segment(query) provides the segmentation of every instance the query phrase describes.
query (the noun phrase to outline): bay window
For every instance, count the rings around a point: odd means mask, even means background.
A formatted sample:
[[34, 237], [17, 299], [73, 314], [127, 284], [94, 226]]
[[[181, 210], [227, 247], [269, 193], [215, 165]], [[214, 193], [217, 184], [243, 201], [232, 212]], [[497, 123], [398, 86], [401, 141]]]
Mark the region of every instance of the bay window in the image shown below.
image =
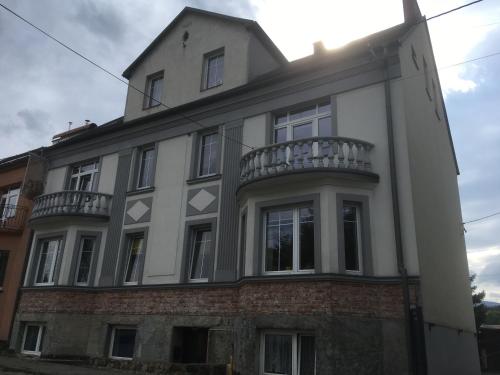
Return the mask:
[[352, 203], [344, 202], [343, 209], [344, 244], [345, 258], [345, 270], [349, 272], [362, 272], [361, 251], [361, 218], [359, 205]]
[[81, 237], [80, 241], [79, 252], [76, 275], [75, 281], [76, 285], [80, 285], [85, 286], [89, 284], [93, 257], [95, 252], [96, 238], [94, 237]]
[[124, 284], [129, 285], [136, 285], [139, 283], [141, 267], [142, 263], [144, 248], [144, 233], [138, 233], [128, 236], [127, 256], [125, 267]]
[[264, 214], [264, 269], [265, 273], [281, 273], [304, 272], [310, 272], [314, 271], [315, 265], [314, 252], [315, 254], [314, 237], [314, 210], [312, 206], [301, 206], [289, 208], [267, 210]]
[[58, 257], [61, 245], [61, 239], [46, 239], [42, 240], [39, 244], [39, 248], [38, 261], [36, 268], [35, 285], [53, 285], [55, 278], [55, 271]]

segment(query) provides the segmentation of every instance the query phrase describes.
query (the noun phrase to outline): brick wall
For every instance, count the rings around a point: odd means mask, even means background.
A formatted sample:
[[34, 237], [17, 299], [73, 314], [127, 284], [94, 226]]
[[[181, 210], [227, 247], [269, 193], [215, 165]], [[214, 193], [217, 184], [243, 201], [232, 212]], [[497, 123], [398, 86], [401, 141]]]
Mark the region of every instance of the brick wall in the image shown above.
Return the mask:
[[276, 314], [323, 315], [353, 315], [361, 317], [402, 319], [403, 315], [401, 286], [397, 284], [373, 284], [330, 281], [301, 281], [248, 282], [229, 286], [199, 286], [188, 288], [180, 287], [92, 290], [80, 290], [71, 288], [31, 289], [23, 290], [18, 313], [44, 313], [123, 314], [177, 314], [200, 315]]

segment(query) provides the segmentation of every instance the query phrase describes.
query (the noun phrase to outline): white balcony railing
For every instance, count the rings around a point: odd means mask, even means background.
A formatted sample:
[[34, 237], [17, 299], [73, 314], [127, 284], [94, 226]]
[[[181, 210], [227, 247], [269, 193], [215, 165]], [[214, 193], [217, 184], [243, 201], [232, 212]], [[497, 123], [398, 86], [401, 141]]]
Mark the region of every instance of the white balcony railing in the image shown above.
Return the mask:
[[31, 218], [33, 219], [48, 216], [80, 215], [87, 216], [109, 217], [112, 195], [94, 192], [78, 191], [62, 191], [53, 193], [42, 195], [34, 199], [34, 204]]
[[366, 172], [371, 172], [370, 151], [374, 148], [373, 144], [359, 140], [341, 137], [312, 137], [303, 139], [284, 142], [270, 145], [253, 150], [242, 157], [240, 168], [240, 183], [244, 184], [260, 178], [309, 169], [313, 170], [335, 170], [347, 172], [359, 171]]

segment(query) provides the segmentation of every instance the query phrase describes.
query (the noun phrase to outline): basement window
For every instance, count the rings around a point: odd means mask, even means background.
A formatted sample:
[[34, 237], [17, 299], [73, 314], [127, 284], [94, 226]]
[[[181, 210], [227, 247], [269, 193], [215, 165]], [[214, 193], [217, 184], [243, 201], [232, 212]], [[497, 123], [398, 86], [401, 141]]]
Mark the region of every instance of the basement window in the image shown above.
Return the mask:
[[124, 360], [129, 360], [133, 359], [134, 355], [134, 351], [136, 334], [136, 329], [133, 327], [122, 327], [118, 326], [112, 328], [110, 343], [111, 343], [110, 348], [109, 356], [113, 359]]
[[174, 363], [207, 363], [208, 332], [208, 328], [194, 327], [174, 327], [172, 343], [173, 350], [172, 357]]
[[23, 341], [22, 348], [21, 352], [24, 354], [40, 356], [43, 343], [44, 329], [44, 325], [34, 324], [26, 324], [23, 337]]
[[261, 375], [268, 375], [287, 374], [314, 375], [316, 371], [316, 362], [315, 339], [314, 335], [301, 333], [276, 331], [277, 332], [264, 332], [261, 337]]

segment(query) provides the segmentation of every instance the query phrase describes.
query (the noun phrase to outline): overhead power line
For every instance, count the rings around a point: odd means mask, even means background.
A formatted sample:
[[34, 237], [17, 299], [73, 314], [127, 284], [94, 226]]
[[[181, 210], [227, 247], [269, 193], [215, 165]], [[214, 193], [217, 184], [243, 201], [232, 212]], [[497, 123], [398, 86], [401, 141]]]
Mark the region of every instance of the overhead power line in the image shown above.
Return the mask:
[[476, 0], [471, 2], [455, 8], [449, 10], [430, 17], [426, 19], [427, 21], [435, 19], [444, 15], [446, 15], [456, 11], [467, 7], [478, 3], [484, 1], [482, 0]]
[[[127, 86], [150, 99], [154, 100], [167, 109], [173, 109], [164, 103], [153, 98], [149, 95], [143, 91], [139, 89], [120, 77], [97, 63], [93, 61], [71, 47], [56, 38], [44, 30], [1, 3], [0, 2], [0, 6], [13, 15], [29, 25], [44, 35], [68, 50], [86, 61], [112, 77], [116, 79]], [[178, 113], [181, 117], [197, 125], [203, 129], [208, 129], [206, 127], [196, 120], [191, 117], [186, 115], [182, 113]], [[235, 142], [250, 149], [254, 149], [254, 147], [245, 144], [231, 137], [221, 134], [225, 138]]]
[[463, 224], [467, 224], [476, 222], [484, 220], [495, 216], [500, 215], [500, 211], [482, 217], [471, 220], [464, 222], [463, 223]]
[[[0, 7], [1, 7], [16, 17], [29, 25], [44, 35], [68, 50], [107, 74], [121, 82], [140, 94], [145, 95], [148, 99], [152, 99], [154, 100], [167, 109], [173, 108], [164, 103], [155, 99], [151, 98], [151, 96], [110, 71], [74, 49], [31, 22], [0, 2]], [[427, 20], [432, 20], [447, 14], [483, 1], [484, 0], [477, 0], [449, 10], [428, 18]], [[438, 69], [445, 69], [451, 67], [478, 60], [484, 58], [494, 56], [500, 53], [500, 52], [489, 55], [480, 57], [474, 59], [465, 61]], [[193, 118], [182, 113], [178, 113], [181, 117], [197, 125], [203, 129], [207, 129], [205, 126]], [[250, 149], [254, 149], [255, 148], [235, 139], [222, 134], [223, 137]], [[405, 79], [413, 78], [413, 76], [402, 78]], [[422, 20], [421, 22], [425, 22], [426, 20]]]

